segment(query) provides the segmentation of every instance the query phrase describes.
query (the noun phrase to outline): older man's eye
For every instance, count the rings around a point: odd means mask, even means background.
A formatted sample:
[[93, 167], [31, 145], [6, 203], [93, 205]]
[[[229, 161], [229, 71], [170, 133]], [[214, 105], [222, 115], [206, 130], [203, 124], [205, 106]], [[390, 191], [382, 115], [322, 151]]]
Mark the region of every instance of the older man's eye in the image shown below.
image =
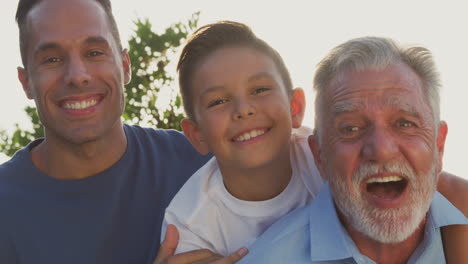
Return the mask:
[[397, 126], [403, 128], [408, 128], [415, 127], [415, 123], [412, 122], [407, 120], [400, 120], [397, 122]]
[[361, 132], [361, 128], [357, 126], [345, 126], [340, 129], [341, 134], [345, 136], [346, 137], [356, 136], [357, 135]]

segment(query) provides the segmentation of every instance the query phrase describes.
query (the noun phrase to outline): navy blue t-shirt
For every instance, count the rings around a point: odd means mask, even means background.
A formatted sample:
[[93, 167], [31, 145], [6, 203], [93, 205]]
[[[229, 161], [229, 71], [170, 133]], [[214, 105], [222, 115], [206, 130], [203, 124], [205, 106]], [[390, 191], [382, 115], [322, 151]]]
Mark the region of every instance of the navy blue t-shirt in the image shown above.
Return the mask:
[[165, 208], [176, 193], [189, 177], [208, 160], [209, 156], [200, 156], [181, 133], [173, 130], [158, 130], [124, 125], [128, 142], [127, 149], [121, 159], [109, 169], [95, 176], [79, 180], [59, 180], [48, 176], [41, 172], [33, 165], [30, 155], [30, 150], [42, 141], [36, 140], [15, 154], [13, 158], [0, 166], [0, 263], [27, 263], [42, 264], [65, 263], [70, 264], [113, 263], [152, 263], [159, 247], [160, 230]]

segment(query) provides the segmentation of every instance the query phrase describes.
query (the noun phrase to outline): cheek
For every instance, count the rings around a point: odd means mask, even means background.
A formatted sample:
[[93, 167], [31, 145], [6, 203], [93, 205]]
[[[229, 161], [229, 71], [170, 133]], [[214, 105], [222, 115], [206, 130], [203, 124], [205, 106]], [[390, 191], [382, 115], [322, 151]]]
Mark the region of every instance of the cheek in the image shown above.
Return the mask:
[[434, 161], [434, 157], [436, 149], [435, 142], [431, 145], [427, 142], [423, 140], [410, 140], [412, 141], [407, 141], [402, 145], [402, 149], [404, 154], [406, 158], [417, 174], [426, 173], [432, 169]]
[[327, 146], [322, 158], [323, 159], [327, 169], [327, 173], [332, 174], [331, 177], [336, 177], [347, 182], [348, 185], [350, 185], [352, 181], [352, 176], [359, 167], [360, 163], [359, 155], [360, 157], [360, 145], [356, 143], [352, 144], [351, 143], [347, 144], [335, 142]]

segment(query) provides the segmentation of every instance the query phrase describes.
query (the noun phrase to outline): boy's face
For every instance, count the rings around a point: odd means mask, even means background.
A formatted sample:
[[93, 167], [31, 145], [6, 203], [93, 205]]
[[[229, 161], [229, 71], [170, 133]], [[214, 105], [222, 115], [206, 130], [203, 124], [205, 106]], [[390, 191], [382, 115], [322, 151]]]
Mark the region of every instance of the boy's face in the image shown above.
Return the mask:
[[[280, 74], [272, 59], [257, 50], [247, 47], [226, 47], [215, 51], [204, 60], [193, 74], [192, 87], [194, 114], [195, 120], [186, 120], [183, 124], [184, 130], [194, 145], [201, 153], [212, 152], [217, 158], [220, 167], [230, 167], [238, 169], [250, 169], [262, 167], [285, 158], [289, 160], [289, 142], [292, 125], [290, 98], [285, 88]], [[293, 125], [299, 127], [301, 122]]]

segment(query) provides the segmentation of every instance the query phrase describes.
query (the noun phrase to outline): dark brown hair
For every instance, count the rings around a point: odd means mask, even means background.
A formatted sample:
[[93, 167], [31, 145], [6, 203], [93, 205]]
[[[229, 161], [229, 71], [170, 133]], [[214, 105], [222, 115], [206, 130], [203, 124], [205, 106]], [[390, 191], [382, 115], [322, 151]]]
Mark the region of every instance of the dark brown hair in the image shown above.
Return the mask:
[[[26, 67], [27, 59], [26, 61], [27, 56], [26, 52], [28, 39], [27, 36], [26, 19], [28, 14], [31, 10], [35, 6], [39, 3], [45, 0], [20, 0], [18, 4], [16, 15], [16, 21], [18, 25], [19, 29], [19, 36], [20, 50], [23, 66]], [[119, 49], [122, 50], [122, 46], [119, 33], [115, 19], [112, 13], [112, 9], [111, 5], [110, 0], [93, 0], [101, 5], [107, 15], [111, 28], [113, 36]]]
[[224, 47], [231, 46], [244, 46], [252, 48], [266, 55], [272, 59], [280, 73], [288, 94], [292, 92], [293, 88], [290, 75], [280, 54], [264, 41], [258, 38], [248, 26], [237, 22], [229, 21], [221, 21], [216, 23], [206, 25], [198, 29], [188, 40], [182, 51], [177, 67], [179, 79], [180, 92], [182, 96], [183, 104], [186, 113], [189, 118], [193, 119], [193, 101], [191, 87], [193, 75], [197, 68], [204, 59], [217, 50]]

